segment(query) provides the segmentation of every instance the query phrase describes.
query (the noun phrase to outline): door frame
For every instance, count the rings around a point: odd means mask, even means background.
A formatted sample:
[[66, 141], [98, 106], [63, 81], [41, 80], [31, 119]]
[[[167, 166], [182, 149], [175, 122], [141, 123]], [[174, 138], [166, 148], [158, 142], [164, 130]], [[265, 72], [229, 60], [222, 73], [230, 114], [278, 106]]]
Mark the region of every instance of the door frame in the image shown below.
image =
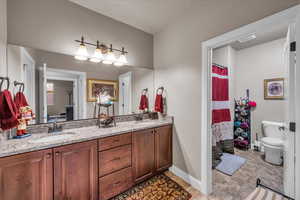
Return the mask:
[[[132, 80], [133, 82], [132, 78], [133, 78], [132, 72], [125, 72], [127, 73], [120, 74], [118, 79], [119, 81], [119, 95], [118, 93], [119, 97], [119, 113], [121, 112], [122, 108], [123, 99], [121, 99], [123, 95], [122, 87], [121, 83], [122, 84], [120, 80], [124, 78], [124, 77], [128, 77], [130, 78], [129, 89], [130, 87], [129, 102], [128, 109], [130, 112], [129, 114], [133, 113], [132, 112]], [[124, 114], [126, 115], [129, 113]]]
[[30, 73], [33, 80], [31, 80], [31, 84], [29, 85], [27, 84], [25, 88], [25, 91], [30, 91], [30, 95], [26, 98], [30, 98], [31, 99], [30, 104], [33, 110], [33, 112], [36, 112], [36, 94], [35, 73], [35, 61], [32, 57], [24, 47], [20, 47], [21, 53], [21, 63], [23, 68], [26, 62], [27, 61], [31, 63], [31, 66], [26, 67], [26, 71], [23, 71], [23, 82], [25, 81], [26, 73]]
[[[59, 80], [72, 81], [74, 85], [73, 92], [73, 104], [75, 105], [74, 110], [74, 120], [79, 119], [85, 119], [87, 118], [86, 113], [87, 106], [86, 97], [86, 73], [84, 72], [73, 71], [69, 70], [65, 70], [53, 68], [47, 68], [47, 71], [45, 79], [48, 80]], [[46, 106], [48, 105], [43, 105]]]
[[[265, 30], [269, 27], [274, 27], [283, 25], [287, 25], [297, 22], [298, 28], [300, 24], [299, 19], [300, 5], [298, 5], [253, 23], [249, 24], [206, 41], [202, 42], [202, 84], [201, 88], [202, 96], [202, 100], [201, 109], [202, 107], [201, 122], [202, 125], [201, 130], [201, 182], [202, 180], [201, 192], [207, 195], [212, 192], [212, 142], [211, 119], [211, 75], [210, 70], [212, 62], [212, 49], [223, 46], [237, 40], [238, 39], [254, 33], [258, 30]], [[295, 182], [296, 199], [300, 199], [300, 172], [295, 169], [296, 184]], [[296, 146], [296, 169], [300, 167], [300, 145]], [[296, 123], [300, 124], [300, 105], [296, 109]], [[296, 130], [296, 143], [300, 144], [300, 130]], [[299, 31], [296, 35], [297, 47], [299, 50], [300, 34]], [[300, 86], [296, 90], [297, 92], [296, 101], [300, 102]], [[298, 52], [296, 59], [300, 61], [300, 55]], [[300, 70], [297, 70], [297, 77], [300, 77]], [[297, 68], [300, 69], [300, 62], [297, 63]]]

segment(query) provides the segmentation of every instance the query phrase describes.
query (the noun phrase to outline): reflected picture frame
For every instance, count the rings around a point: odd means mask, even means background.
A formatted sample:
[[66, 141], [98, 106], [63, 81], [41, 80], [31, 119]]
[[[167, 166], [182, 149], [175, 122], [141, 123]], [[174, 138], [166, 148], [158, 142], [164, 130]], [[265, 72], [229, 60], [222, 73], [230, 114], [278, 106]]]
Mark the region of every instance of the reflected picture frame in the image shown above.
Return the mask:
[[108, 92], [112, 98], [112, 101], [118, 101], [118, 81], [108, 80], [89, 79], [87, 79], [87, 101], [90, 102], [96, 102], [96, 93], [103, 88], [105, 88]]
[[264, 99], [267, 100], [283, 100], [284, 98], [284, 78], [276, 78], [272, 79], [265, 79], [264, 82]]

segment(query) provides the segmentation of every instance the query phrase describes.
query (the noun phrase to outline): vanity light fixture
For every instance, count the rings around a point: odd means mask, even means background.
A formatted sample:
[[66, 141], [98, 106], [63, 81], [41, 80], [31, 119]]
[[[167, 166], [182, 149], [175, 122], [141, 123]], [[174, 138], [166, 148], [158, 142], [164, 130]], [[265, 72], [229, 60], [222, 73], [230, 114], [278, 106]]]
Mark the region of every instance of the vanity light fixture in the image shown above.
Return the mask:
[[80, 45], [75, 55], [75, 59], [79, 60], [84, 61], [88, 59], [88, 55], [87, 48], [84, 41], [84, 37], [82, 37], [80, 41]]
[[100, 47], [100, 43], [101, 42], [97, 41], [97, 46], [93, 55], [90, 59], [90, 61], [95, 63], [99, 63], [103, 60], [103, 56], [102, 51]]
[[105, 57], [103, 61], [103, 64], [113, 64], [116, 60], [116, 58], [113, 52], [112, 44], [111, 44], [108, 52]]
[[123, 46], [122, 51], [122, 52], [120, 56], [114, 63], [115, 66], [119, 67], [127, 64], [128, 62], [124, 52], [125, 50]]
[[[88, 60], [95, 63], [99, 63], [101, 62], [104, 64], [113, 64], [118, 67], [128, 64], [128, 62], [126, 56], [127, 52], [124, 47], [120, 50], [121, 49], [114, 49], [111, 43], [109, 47], [99, 42], [98, 40], [96, 44], [95, 44], [84, 41], [84, 37], [82, 37], [81, 40], [74, 40], [79, 43], [80, 43], [80, 45], [74, 57], [78, 60], [84, 61], [90, 59]], [[92, 46], [96, 47], [96, 48], [93, 55], [89, 56], [86, 45]], [[120, 52], [120, 55], [118, 59], [116, 57], [115, 52]]]

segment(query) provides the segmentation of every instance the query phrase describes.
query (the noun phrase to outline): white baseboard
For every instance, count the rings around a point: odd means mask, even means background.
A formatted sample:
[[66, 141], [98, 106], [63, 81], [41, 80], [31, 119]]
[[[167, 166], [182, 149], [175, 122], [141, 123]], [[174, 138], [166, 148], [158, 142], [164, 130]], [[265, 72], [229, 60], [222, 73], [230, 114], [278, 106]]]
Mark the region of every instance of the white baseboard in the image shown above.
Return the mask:
[[181, 178], [188, 183], [193, 187], [201, 192], [202, 190], [202, 186], [201, 181], [197, 179], [189, 174], [188, 174], [179, 168], [173, 165], [169, 170], [177, 176]]

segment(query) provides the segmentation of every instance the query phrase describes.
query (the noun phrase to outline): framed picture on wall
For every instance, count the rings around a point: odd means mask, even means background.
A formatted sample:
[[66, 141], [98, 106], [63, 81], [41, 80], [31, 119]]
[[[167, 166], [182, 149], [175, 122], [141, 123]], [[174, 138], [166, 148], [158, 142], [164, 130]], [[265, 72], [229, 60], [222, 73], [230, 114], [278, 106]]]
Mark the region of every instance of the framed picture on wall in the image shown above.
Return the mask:
[[104, 89], [107, 91], [112, 98], [113, 101], [118, 101], [118, 81], [103, 80], [91, 79], [87, 79], [87, 101], [90, 102], [94, 102], [96, 101], [96, 97], [99, 92]]
[[272, 79], [265, 79], [264, 82], [264, 99], [269, 100], [277, 100], [284, 99], [284, 78], [276, 78]]

